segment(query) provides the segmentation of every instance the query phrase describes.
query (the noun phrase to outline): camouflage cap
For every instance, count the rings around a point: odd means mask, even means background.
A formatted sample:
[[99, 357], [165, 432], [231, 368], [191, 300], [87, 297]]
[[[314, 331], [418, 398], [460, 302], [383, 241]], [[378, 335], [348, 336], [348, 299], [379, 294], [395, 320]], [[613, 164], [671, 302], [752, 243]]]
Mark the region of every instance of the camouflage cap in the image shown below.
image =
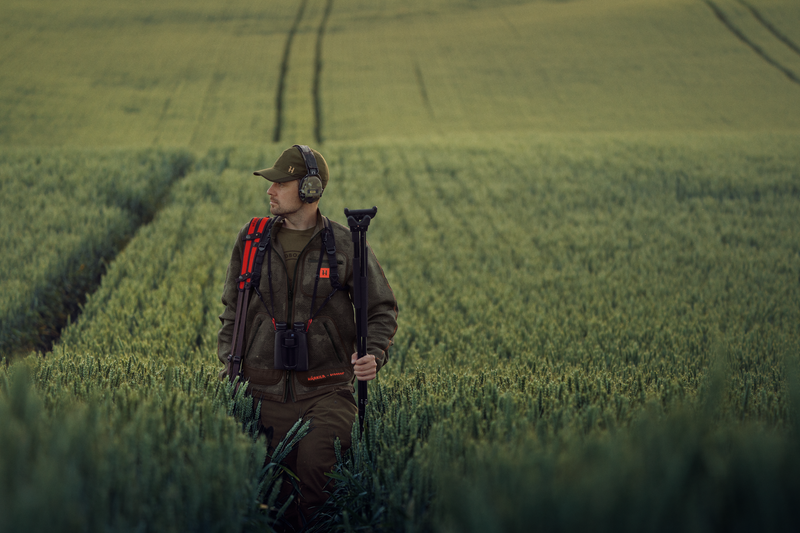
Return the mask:
[[[254, 174], [262, 177], [272, 182], [282, 183], [303, 178], [308, 172], [302, 155], [299, 149], [293, 146], [283, 151], [272, 167], [254, 172]], [[322, 183], [323, 189], [327, 186], [329, 175], [328, 165], [322, 155], [318, 151], [311, 149], [319, 170], [320, 179]]]

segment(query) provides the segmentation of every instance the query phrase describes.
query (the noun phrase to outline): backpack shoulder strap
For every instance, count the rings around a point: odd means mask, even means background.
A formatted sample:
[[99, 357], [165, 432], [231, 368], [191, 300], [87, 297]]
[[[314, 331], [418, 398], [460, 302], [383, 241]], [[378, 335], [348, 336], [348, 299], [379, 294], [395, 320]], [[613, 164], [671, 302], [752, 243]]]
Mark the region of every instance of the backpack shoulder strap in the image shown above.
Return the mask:
[[[242, 238], [245, 242], [240, 276], [238, 277], [240, 291], [250, 287], [254, 281], [260, 279], [260, 268], [254, 268], [263, 242], [269, 242], [269, 232], [264, 230], [270, 220], [269, 217], [260, 218], [256, 217], [251, 220], [247, 234]], [[263, 254], [261, 254], [263, 262]]]
[[[244, 248], [240, 275], [237, 279], [238, 283], [238, 290], [237, 303], [231, 347], [231, 352], [228, 358], [230, 363], [229, 374], [230, 381], [234, 381], [241, 374], [243, 345], [245, 337], [245, 328], [249, 298], [253, 280], [254, 264], [257, 257], [257, 247], [261, 243], [269, 217], [262, 218], [254, 217], [250, 222], [247, 233], [244, 238]], [[260, 277], [260, 264], [259, 271]]]
[[330, 273], [330, 283], [334, 290], [343, 290], [347, 288], [339, 282], [338, 264], [336, 256], [336, 248], [333, 230], [330, 220], [325, 219], [325, 226], [322, 233], [322, 242], [327, 254]]
[[262, 268], [265, 254], [267, 250], [271, 245], [271, 233], [272, 227], [275, 221], [275, 218], [264, 218], [265, 227], [262, 230], [262, 236], [255, 243], [254, 249], [256, 247], [253, 263], [250, 271], [251, 273], [251, 277], [250, 281], [251, 285], [258, 289], [260, 282]]

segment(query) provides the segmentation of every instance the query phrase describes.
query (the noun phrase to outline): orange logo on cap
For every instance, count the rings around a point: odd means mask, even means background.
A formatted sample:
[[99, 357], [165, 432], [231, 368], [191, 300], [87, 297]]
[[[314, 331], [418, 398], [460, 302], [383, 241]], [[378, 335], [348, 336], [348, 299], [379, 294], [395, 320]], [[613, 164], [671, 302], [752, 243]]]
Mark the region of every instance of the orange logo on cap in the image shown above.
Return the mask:
[[295, 172], [295, 168], [293, 166], [289, 166], [288, 171], [289, 174], [293, 174]]

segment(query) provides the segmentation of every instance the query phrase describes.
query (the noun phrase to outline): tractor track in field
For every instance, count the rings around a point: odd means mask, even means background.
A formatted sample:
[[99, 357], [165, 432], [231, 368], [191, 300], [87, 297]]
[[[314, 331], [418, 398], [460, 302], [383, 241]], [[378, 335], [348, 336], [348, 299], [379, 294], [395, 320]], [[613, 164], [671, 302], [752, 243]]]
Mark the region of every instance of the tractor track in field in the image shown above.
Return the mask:
[[163, 130], [163, 124], [166, 117], [171, 104], [172, 97], [170, 94], [166, 99], [163, 105], [155, 128], [156, 132], [152, 144], [153, 146], [157, 146], [160, 141]]
[[421, 69], [419, 62], [417, 61], [414, 65], [414, 70], [417, 83], [421, 98], [424, 106], [428, 113], [430, 117], [435, 120], [434, 111], [429, 98]]
[[[152, 223], [167, 205], [173, 188], [190, 173], [195, 161], [190, 155], [172, 167], [168, 185], [159, 190], [154, 191], [156, 195], [151, 209], [123, 208], [133, 215], [131, 224], [112, 241], [107, 239], [105, 245], [98, 246], [99, 241], [81, 240], [75, 249], [63, 255], [63, 262], [58, 272], [48, 266], [44, 280], [32, 284], [27, 288], [33, 296], [24, 306], [33, 306], [33, 301], [46, 302], [34, 319], [27, 318], [22, 314], [14, 314], [14, 308], [5, 310], [11, 313], [0, 316], [0, 320], [22, 330], [38, 332], [38, 339], [10, 340], [0, 335], [0, 362], [4, 359], [7, 365], [13, 360], [34, 351], [42, 355], [49, 354], [61, 337], [64, 328], [78, 321], [88, 298], [99, 289], [110, 266], [145, 227]], [[90, 265], [93, 261], [100, 267], [95, 268]], [[112, 202], [105, 207], [116, 205]], [[81, 272], [92, 273], [85, 276]]]
[[749, 10], [752, 16], [766, 29], [794, 52], [800, 56], [800, 47], [796, 44], [773, 25], [765, 18], [761, 14], [754, 6], [744, 0], [736, 0], [742, 5]]
[[766, 62], [779, 70], [791, 81], [800, 85], [800, 78], [791, 70], [785, 67], [768, 55], [761, 47], [751, 40], [738, 28], [732, 23], [724, 12], [711, 0], [703, 0], [722, 24], [741, 41], [749, 47]]
[[521, 39], [523, 37], [518, 28], [514, 24], [508, 17], [502, 9], [498, 9], [497, 12], [499, 16], [503, 21], [508, 28], [513, 32], [516, 37]]
[[[311, 95], [313, 107], [314, 138], [317, 143], [323, 142], [323, 135], [322, 131], [323, 117], [321, 90], [321, 80], [324, 63], [323, 58], [324, 48], [323, 44], [329, 18], [333, 8], [333, 0], [326, 0], [322, 18], [316, 32], [316, 36], [314, 56], [314, 64]], [[283, 132], [283, 126], [285, 113], [284, 96], [286, 88], [286, 80], [290, 71], [290, 62], [294, 38], [298, 31], [307, 7], [308, 0], [301, 0], [293, 23], [286, 38], [275, 97], [275, 124], [273, 136], [273, 142], [280, 142]]]
[[[215, 71], [210, 77], [204, 93], [203, 100], [200, 107], [200, 111], [196, 120], [189, 143], [190, 146], [194, 146], [200, 134], [202, 128], [207, 121], [208, 117], [215, 114], [213, 103], [217, 100], [217, 96], [221, 85], [227, 74], [216, 68]], [[219, 65], [219, 54], [215, 63]]]
[[284, 47], [282, 60], [280, 66], [278, 82], [275, 99], [275, 126], [273, 136], [273, 142], [279, 142], [281, 139], [283, 123], [283, 112], [284, 104], [283, 99], [285, 88], [286, 80], [289, 70], [289, 62], [291, 55], [291, 50], [293, 41], [303, 17], [304, 12], [307, 4], [307, 0], [301, 0], [293, 23], [287, 35]]
[[322, 132], [322, 104], [320, 90], [323, 65], [323, 41], [329, 17], [333, 7], [333, 0], [327, 0], [323, 16], [317, 31], [317, 37], [315, 47], [315, 64], [312, 94], [314, 106], [314, 135], [317, 143], [322, 143], [323, 139]]

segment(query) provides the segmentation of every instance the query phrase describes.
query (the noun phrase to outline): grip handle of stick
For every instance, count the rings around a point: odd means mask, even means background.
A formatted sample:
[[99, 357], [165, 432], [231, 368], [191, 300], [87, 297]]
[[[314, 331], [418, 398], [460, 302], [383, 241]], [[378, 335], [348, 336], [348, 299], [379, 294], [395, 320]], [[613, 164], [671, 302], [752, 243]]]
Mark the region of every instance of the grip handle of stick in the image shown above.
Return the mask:
[[377, 206], [374, 206], [370, 209], [354, 209], [352, 210], [345, 208], [344, 211], [345, 216], [348, 217], [352, 216], [357, 219], [366, 216], [370, 216], [370, 218], [374, 218], [377, 212]]

